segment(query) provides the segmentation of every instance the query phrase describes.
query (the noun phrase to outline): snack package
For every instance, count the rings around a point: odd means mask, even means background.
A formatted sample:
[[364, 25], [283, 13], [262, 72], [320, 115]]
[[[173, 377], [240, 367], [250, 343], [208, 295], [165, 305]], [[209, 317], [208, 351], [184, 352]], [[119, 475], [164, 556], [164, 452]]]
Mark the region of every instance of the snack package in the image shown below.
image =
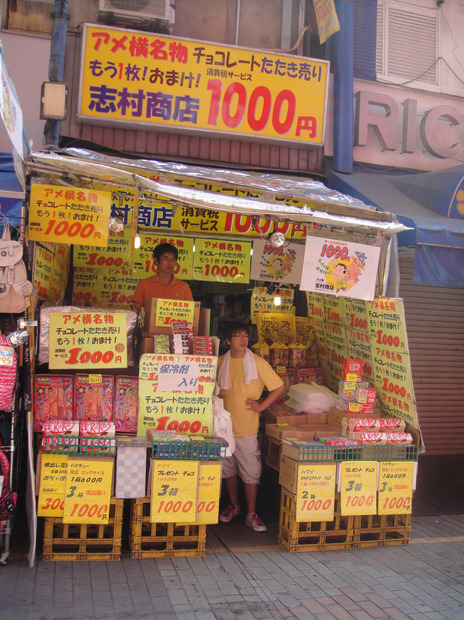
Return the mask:
[[363, 360], [355, 359], [343, 359], [342, 380], [345, 381], [351, 381], [358, 382], [362, 381]]
[[403, 433], [406, 427], [406, 423], [403, 419], [389, 418], [380, 418], [379, 423], [380, 427], [379, 428], [380, 431], [389, 432], [399, 432]]
[[357, 393], [357, 382], [339, 381], [339, 388], [338, 395], [341, 400], [347, 402], [353, 402], [357, 401], [356, 395]]
[[338, 410], [348, 413], [356, 414], [357, 413], [374, 413], [374, 404], [367, 403], [347, 402], [339, 398], [336, 406]]
[[255, 343], [252, 347], [254, 353], [258, 355], [264, 359], [269, 363], [270, 363], [270, 351], [269, 346], [267, 343], [263, 343], [257, 342], [259, 343]]
[[36, 375], [34, 393], [35, 393], [34, 408], [34, 429], [37, 433], [42, 431], [44, 422], [49, 421], [56, 421], [60, 420], [64, 421], [73, 419], [73, 376], [69, 375]]
[[323, 373], [322, 368], [318, 367], [305, 367], [307, 368], [300, 367], [296, 367], [296, 377], [297, 379], [296, 383], [304, 383], [308, 384], [315, 383], [318, 385], [324, 385]]
[[138, 388], [139, 382], [138, 377], [119, 375], [115, 379], [114, 416], [115, 429], [117, 433], [136, 433], [138, 421]]
[[111, 438], [115, 436], [115, 424], [111, 422], [102, 422], [82, 421], [80, 424], [80, 433], [81, 437], [94, 438], [98, 437], [105, 438]]
[[154, 353], [159, 354], [170, 354], [170, 340], [168, 334], [156, 334], [153, 336], [154, 344]]
[[113, 396], [114, 380], [113, 376], [107, 376], [86, 374], [84, 375], [76, 375], [75, 380], [75, 419], [82, 421], [104, 421], [111, 422], [113, 419]]
[[289, 351], [286, 345], [280, 343], [276, 343], [270, 346], [270, 363], [273, 368], [280, 366], [288, 366], [289, 356]]
[[307, 362], [306, 358], [307, 350], [305, 346], [300, 344], [295, 344], [293, 343], [289, 345], [289, 366], [294, 367], [305, 367]]
[[380, 422], [379, 418], [342, 418], [342, 434], [348, 433], [346, 434], [364, 431], [371, 432], [379, 432], [384, 429], [380, 429]]
[[45, 421], [43, 424], [43, 430], [44, 436], [50, 437], [53, 436], [59, 436], [78, 437], [80, 432], [80, 423], [75, 421]]

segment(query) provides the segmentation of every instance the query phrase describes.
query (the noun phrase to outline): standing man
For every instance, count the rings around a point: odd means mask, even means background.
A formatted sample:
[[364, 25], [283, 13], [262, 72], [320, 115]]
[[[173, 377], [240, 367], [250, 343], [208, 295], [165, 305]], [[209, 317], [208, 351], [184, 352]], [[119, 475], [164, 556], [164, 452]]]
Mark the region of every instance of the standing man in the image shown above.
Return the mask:
[[178, 251], [176, 247], [169, 243], [162, 243], [155, 247], [153, 253], [153, 259], [157, 269], [156, 274], [139, 282], [135, 290], [133, 298], [133, 304], [139, 312], [144, 306], [149, 298], [174, 299], [193, 301], [193, 297], [189, 286], [187, 282], [178, 279], [173, 275], [178, 259]]
[[[262, 469], [261, 455], [258, 443], [259, 413], [264, 410], [281, 397], [285, 389], [282, 380], [264, 359], [254, 354], [248, 347], [249, 333], [246, 324], [239, 322], [230, 322], [226, 328], [225, 338], [230, 350], [219, 359], [217, 383], [219, 388], [219, 395], [224, 401], [224, 407], [231, 415], [236, 447], [233, 455], [225, 459], [222, 466], [222, 477], [225, 478], [230, 504], [218, 517], [221, 522], [228, 523], [240, 513], [238, 502], [238, 474], [243, 481], [247, 506], [247, 513], [245, 524], [257, 532], [265, 532], [267, 528], [256, 513], [256, 505], [257, 491]], [[265, 387], [269, 394], [261, 401], [261, 396]]]

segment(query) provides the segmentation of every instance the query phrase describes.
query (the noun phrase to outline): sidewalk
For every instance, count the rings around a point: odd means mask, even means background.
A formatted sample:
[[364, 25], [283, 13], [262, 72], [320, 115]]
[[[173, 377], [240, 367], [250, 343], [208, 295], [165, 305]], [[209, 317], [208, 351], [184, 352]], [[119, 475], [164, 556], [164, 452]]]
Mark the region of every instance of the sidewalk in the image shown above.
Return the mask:
[[[208, 526], [206, 556], [201, 558], [149, 559], [138, 560], [125, 556], [117, 562], [44, 562], [38, 557], [36, 569], [29, 569], [25, 556], [12, 553], [7, 565], [0, 568], [0, 594], [2, 619], [42, 619], [52, 620], [106, 618], [137, 618], [198, 620], [269, 619], [290, 618], [328, 620], [367, 620], [371, 618], [410, 619], [464, 619], [464, 515], [444, 516], [413, 517], [411, 544], [403, 546], [355, 549], [339, 551], [291, 553], [276, 543], [270, 544], [269, 540], [277, 541], [277, 526], [273, 525], [263, 539], [240, 523]], [[233, 528], [238, 537], [236, 544], [225, 544], [224, 540], [231, 537], [226, 528]], [[246, 546], [253, 539], [255, 545], [262, 541], [261, 546]]]

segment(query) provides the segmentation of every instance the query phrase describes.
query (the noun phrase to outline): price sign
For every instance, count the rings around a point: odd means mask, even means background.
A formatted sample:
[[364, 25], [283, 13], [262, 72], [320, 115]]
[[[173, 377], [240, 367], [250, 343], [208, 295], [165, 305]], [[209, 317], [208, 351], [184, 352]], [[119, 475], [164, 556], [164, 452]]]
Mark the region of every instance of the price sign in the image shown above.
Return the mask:
[[[192, 279], [193, 257], [193, 249], [195, 241], [193, 238], [179, 237], [172, 236], [164, 232], [159, 234], [140, 234], [141, 245], [135, 252], [133, 267], [135, 276], [140, 279], [153, 275], [156, 271], [156, 266], [153, 260], [153, 250], [159, 244], [168, 242], [176, 247], [178, 251], [178, 259], [174, 270], [174, 274], [177, 278], [185, 280]], [[151, 209], [152, 205], [144, 206], [144, 213]], [[149, 220], [156, 221], [157, 217], [153, 217]], [[159, 208], [165, 210], [163, 206]]]
[[194, 274], [195, 279], [203, 281], [223, 282], [248, 283], [250, 276], [250, 261], [252, 244], [248, 242], [240, 242], [236, 241], [232, 242], [221, 240], [196, 239], [195, 251]]
[[31, 189], [29, 227], [29, 240], [42, 241], [56, 243], [81, 244], [86, 243], [92, 246], [106, 246], [108, 237], [108, 226], [111, 203], [111, 192], [59, 186], [32, 184]]
[[158, 390], [162, 392], [165, 391], [174, 391], [197, 392], [199, 385], [199, 373], [198, 364], [194, 363], [181, 364], [175, 363], [163, 363], [158, 378]]
[[69, 459], [63, 518], [63, 523], [78, 523], [101, 524], [108, 523], [110, 506], [113, 468], [113, 459], [103, 457], [99, 459]]
[[68, 459], [68, 455], [46, 454], [42, 454], [41, 461], [39, 495], [37, 511], [37, 515], [41, 517], [62, 517], [64, 508], [64, 501], [66, 486]]
[[200, 463], [199, 474], [197, 508], [197, 524], [213, 524], [218, 523], [219, 503], [221, 484], [221, 463]]
[[14, 352], [13, 348], [9, 347], [0, 346], [0, 366], [7, 366], [9, 367], [14, 366]]
[[412, 493], [414, 465], [413, 461], [399, 461], [397, 462], [381, 462], [379, 468], [378, 514], [410, 514], [412, 509]]
[[347, 461], [342, 463], [341, 490], [341, 515], [368, 515], [377, 514], [376, 498], [377, 484], [377, 475], [378, 465], [376, 461]]
[[35, 243], [35, 248], [33, 268], [32, 281], [34, 286], [38, 292], [39, 299], [43, 300], [47, 299], [49, 294], [52, 275], [54, 257], [52, 252], [45, 248]]
[[167, 460], [153, 460], [153, 468], [151, 502], [151, 522], [170, 523], [196, 523], [198, 488], [199, 462], [194, 461]]
[[98, 269], [121, 269], [128, 270], [132, 269], [133, 262], [130, 256], [131, 250], [131, 229], [127, 227], [120, 232], [116, 233], [110, 231], [108, 237], [107, 247], [96, 247], [88, 245], [77, 246], [74, 250], [73, 255], [73, 263], [74, 267]]
[[298, 466], [298, 479], [297, 496], [296, 521], [329, 521], [333, 520], [334, 513], [335, 491], [336, 467], [335, 463], [329, 464], [306, 464]]
[[174, 321], [183, 321], [192, 325], [194, 318], [195, 303], [190, 301], [159, 299], [158, 298], [156, 308], [156, 326], [168, 326]]
[[49, 365], [50, 369], [67, 368], [90, 369], [100, 368], [107, 369], [118, 367], [123, 368], [127, 367], [127, 349], [126, 316], [124, 312], [117, 312], [113, 313], [109, 312], [50, 313], [49, 359]]

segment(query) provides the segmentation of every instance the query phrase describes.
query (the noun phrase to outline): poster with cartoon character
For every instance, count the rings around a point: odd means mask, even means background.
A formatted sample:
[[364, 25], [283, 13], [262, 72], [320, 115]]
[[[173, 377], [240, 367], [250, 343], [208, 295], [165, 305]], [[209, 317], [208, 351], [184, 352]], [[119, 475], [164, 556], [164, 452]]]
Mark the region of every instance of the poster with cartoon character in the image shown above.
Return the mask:
[[291, 242], [287, 245], [280, 247], [275, 247], [269, 242], [263, 239], [258, 239], [253, 241], [253, 253], [251, 269], [251, 279], [265, 281], [271, 281], [286, 284], [299, 284], [301, 279], [301, 275], [303, 263], [304, 249], [304, 245]]
[[324, 238], [307, 237], [305, 251], [302, 277], [300, 286], [301, 290], [367, 300], [372, 300], [375, 295], [375, 289], [380, 251], [380, 247]]

